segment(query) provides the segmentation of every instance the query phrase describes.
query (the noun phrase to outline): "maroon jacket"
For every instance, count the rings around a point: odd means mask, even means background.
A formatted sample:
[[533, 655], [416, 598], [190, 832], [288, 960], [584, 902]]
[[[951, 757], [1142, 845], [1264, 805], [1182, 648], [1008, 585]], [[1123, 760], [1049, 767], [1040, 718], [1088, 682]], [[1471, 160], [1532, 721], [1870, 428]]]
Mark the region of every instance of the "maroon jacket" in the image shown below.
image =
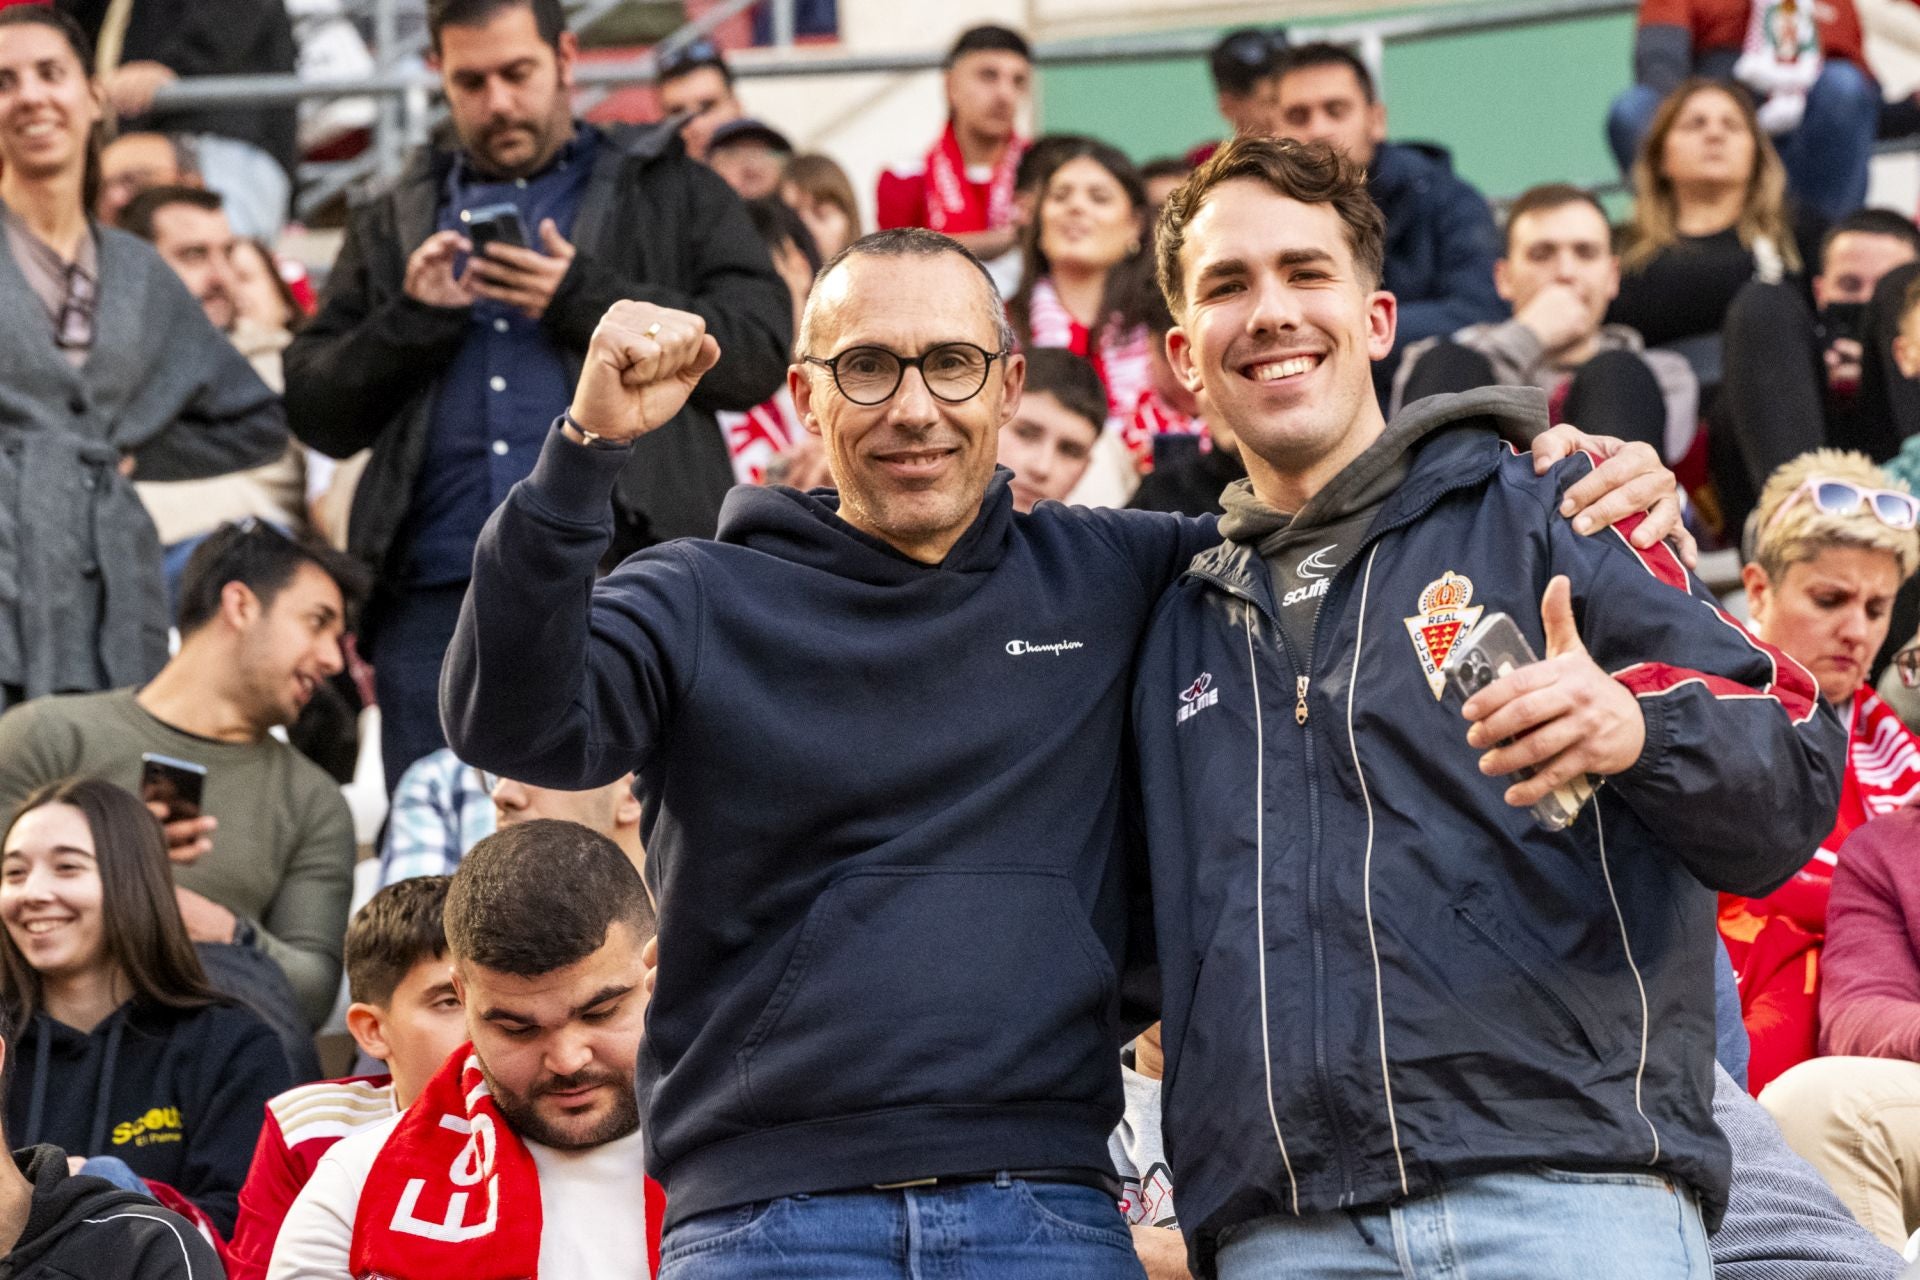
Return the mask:
[[1833, 880], [1822, 969], [1821, 1053], [1920, 1060], [1920, 804], [1911, 804], [1861, 826], [1842, 846]]

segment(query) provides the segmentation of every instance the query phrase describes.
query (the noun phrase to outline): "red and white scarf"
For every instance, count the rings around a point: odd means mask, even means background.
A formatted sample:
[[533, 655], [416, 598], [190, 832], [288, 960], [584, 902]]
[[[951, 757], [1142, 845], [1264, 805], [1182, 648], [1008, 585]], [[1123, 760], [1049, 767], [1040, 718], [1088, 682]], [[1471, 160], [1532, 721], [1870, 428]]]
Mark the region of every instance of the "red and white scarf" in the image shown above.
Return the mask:
[[1090, 361], [1106, 389], [1108, 404], [1108, 429], [1117, 432], [1140, 468], [1150, 469], [1155, 434], [1190, 434], [1200, 429], [1197, 423], [1165, 405], [1152, 388], [1151, 331], [1143, 324], [1123, 329], [1117, 318], [1110, 319], [1097, 338], [1066, 309], [1050, 280], [1040, 279], [1030, 293], [1028, 325], [1034, 349], [1065, 349]]
[[1920, 795], [1920, 745], [1889, 705], [1864, 685], [1853, 698], [1847, 764], [1836, 824], [1812, 859], [1782, 887], [1749, 908], [1759, 915], [1786, 915], [1813, 932], [1824, 932], [1828, 900], [1840, 849], [1849, 835], [1862, 824], [1902, 807]]
[[727, 437], [736, 483], [754, 485], [764, 484], [769, 464], [801, 439], [805, 433], [788, 389], [784, 384], [771, 399], [744, 413], [720, 412], [715, 417]]
[[985, 187], [984, 198], [978, 185], [967, 178], [965, 161], [951, 120], [925, 159], [926, 227], [942, 234], [963, 234], [997, 229], [1008, 225], [1012, 219], [1015, 173], [1029, 142], [1016, 136], [1011, 138]]
[[542, 1227], [539, 1175], [531, 1154], [493, 1102], [470, 1043], [450, 1057], [398, 1123], [368, 1175], [357, 1209], [349, 1267], [354, 1280], [536, 1280]]

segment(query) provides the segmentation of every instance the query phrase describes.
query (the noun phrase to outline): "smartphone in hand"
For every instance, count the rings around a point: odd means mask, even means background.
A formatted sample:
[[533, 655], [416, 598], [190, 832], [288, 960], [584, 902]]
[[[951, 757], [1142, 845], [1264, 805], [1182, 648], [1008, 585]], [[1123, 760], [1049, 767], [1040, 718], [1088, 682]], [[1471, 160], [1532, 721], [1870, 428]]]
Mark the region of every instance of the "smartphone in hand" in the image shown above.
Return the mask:
[[202, 817], [204, 785], [208, 770], [205, 765], [153, 753], [142, 755], [141, 799], [150, 804], [157, 803], [165, 805], [168, 823]]
[[[1442, 667], [1450, 702], [1457, 711], [1470, 697], [1517, 669], [1538, 661], [1530, 645], [1510, 616], [1497, 611], [1486, 616], [1468, 635], [1456, 642]], [[1558, 831], [1570, 826], [1595, 791], [1591, 778], [1583, 774], [1551, 792], [1530, 808], [1535, 820], [1548, 830]], [[1514, 782], [1533, 776], [1533, 768], [1522, 768], [1510, 777]]]
[[498, 243], [521, 247], [529, 247], [527, 232], [518, 208], [510, 202], [501, 202], [462, 212], [461, 216], [474, 256], [484, 256], [488, 244]]

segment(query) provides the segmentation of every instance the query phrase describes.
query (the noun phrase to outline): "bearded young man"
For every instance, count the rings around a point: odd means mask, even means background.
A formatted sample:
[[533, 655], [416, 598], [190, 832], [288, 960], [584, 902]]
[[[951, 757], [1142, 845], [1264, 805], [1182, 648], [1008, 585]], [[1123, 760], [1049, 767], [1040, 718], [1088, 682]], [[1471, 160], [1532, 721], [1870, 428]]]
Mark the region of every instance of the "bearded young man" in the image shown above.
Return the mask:
[[[377, 572], [376, 589], [359, 638], [376, 671], [388, 791], [414, 761], [443, 745], [433, 697], [480, 528], [513, 484], [531, 471], [553, 403], [565, 402], [599, 317], [619, 298], [699, 313], [729, 352], [688, 406], [648, 442], [614, 498], [625, 550], [674, 536], [710, 536], [733, 470], [714, 411], [752, 409], [777, 389], [791, 339], [791, 301], [739, 199], [710, 171], [690, 159], [672, 129], [608, 130], [574, 120], [570, 103], [577, 48], [559, 0], [435, 0], [427, 9], [432, 51], [459, 146], [423, 152], [392, 190], [356, 209], [317, 314], [287, 349], [284, 364], [291, 427], [306, 444], [337, 458], [372, 448], [348, 524], [348, 548]], [[483, 247], [472, 217], [510, 205], [525, 243], [495, 239]]]
[[341, 1280], [373, 1274], [403, 1280], [453, 1280], [541, 1275], [575, 1280], [620, 1280], [649, 1273], [650, 1234], [658, 1218], [658, 1191], [645, 1183], [634, 1065], [645, 1030], [654, 912], [639, 874], [617, 844], [573, 822], [538, 820], [508, 827], [475, 846], [448, 885], [444, 919], [455, 990], [466, 1013], [468, 1037], [402, 1114], [344, 1139], [326, 1153], [286, 1217], [273, 1250], [268, 1280]]

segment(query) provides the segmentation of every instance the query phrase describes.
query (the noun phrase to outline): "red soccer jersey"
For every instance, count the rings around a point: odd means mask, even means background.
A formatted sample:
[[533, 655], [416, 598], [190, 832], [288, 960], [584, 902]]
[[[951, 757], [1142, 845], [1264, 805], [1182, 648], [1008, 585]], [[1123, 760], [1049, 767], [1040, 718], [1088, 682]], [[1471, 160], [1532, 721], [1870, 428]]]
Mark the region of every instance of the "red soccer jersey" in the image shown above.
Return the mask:
[[317, 1082], [290, 1090], [271, 1099], [248, 1174], [239, 1196], [239, 1211], [233, 1238], [225, 1253], [230, 1280], [265, 1280], [276, 1240], [286, 1215], [323, 1156], [335, 1143], [359, 1130], [394, 1116], [396, 1110], [390, 1076], [377, 1076]]

